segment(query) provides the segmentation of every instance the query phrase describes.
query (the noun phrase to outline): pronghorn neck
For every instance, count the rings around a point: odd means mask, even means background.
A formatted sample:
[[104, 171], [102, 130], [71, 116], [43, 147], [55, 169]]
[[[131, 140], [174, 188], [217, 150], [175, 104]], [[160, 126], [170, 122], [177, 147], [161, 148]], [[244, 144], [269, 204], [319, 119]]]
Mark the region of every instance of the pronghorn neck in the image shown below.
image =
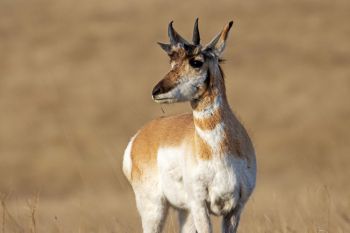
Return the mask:
[[232, 154], [236, 152], [235, 140], [233, 138], [234, 133], [232, 127], [232, 123], [235, 119], [227, 101], [222, 75], [219, 80], [222, 80], [217, 86], [212, 86], [202, 97], [202, 98], [191, 103], [193, 111], [193, 117], [195, 128], [195, 147], [196, 153], [199, 157], [199, 158], [208, 160], [216, 156], [221, 156], [227, 154]]
[[[230, 111], [230, 108], [225, 93], [221, 93], [215, 91], [202, 97], [201, 99], [192, 102], [191, 104], [193, 112], [194, 119], [196, 124], [196, 119], [201, 120], [206, 119], [204, 118], [209, 119], [215, 115], [221, 115], [226, 111]], [[216, 93], [220, 93], [221, 94], [216, 94]]]
[[217, 65], [210, 64], [210, 71], [208, 71], [209, 79], [209, 83], [208, 88], [204, 94], [200, 98], [195, 100], [191, 102], [191, 108], [192, 106], [194, 117], [197, 113], [200, 114], [208, 114], [220, 108], [220, 109], [229, 108], [228, 102], [226, 96], [226, 91], [223, 74], [221, 67]]

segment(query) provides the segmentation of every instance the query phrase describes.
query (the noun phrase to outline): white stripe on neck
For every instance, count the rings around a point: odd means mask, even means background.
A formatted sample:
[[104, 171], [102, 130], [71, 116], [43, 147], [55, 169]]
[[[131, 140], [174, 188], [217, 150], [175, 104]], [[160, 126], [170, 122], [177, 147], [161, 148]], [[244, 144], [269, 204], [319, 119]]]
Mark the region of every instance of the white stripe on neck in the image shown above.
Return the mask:
[[222, 104], [222, 97], [220, 96], [216, 96], [214, 99], [213, 103], [203, 109], [204, 110], [198, 111], [193, 111], [193, 114], [194, 118], [200, 119], [204, 118], [208, 118], [214, 115], [214, 114], [219, 108]]
[[225, 129], [224, 131], [225, 125], [222, 121], [221, 123], [217, 124], [214, 129], [210, 130], [203, 130], [200, 128], [196, 126], [195, 125], [195, 129], [199, 137], [203, 139], [210, 147], [211, 148], [213, 153], [216, 154], [220, 153], [220, 145], [224, 139], [225, 133]]

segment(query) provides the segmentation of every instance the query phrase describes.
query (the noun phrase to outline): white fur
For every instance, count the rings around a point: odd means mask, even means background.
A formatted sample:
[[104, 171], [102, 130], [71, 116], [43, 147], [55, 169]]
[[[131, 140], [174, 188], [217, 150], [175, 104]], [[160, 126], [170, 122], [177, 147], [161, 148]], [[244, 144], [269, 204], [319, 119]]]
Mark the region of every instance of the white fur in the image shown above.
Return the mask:
[[158, 153], [158, 159], [157, 161], [159, 169], [160, 175], [160, 181], [163, 191], [163, 192], [170, 204], [179, 208], [184, 209], [188, 209], [188, 196], [185, 190], [184, 177], [185, 168], [186, 164], [183, 157], [187, 153], [185, 144], [181, 146], [176, 148], [168, 147], [163, 147], [159, 148]]
[[[144, 233], [161, 233], [169, 205], [169, 204], [179, 210], [180, 216], [180, 228], [182, 233], [212, 233], [209, 212], [216, 215], [226, 215], [232, 210], [237, 209], [234, 215], [234, 222], [226, 225], [230, 227], [226, 229], [236, 229], [238, 223], [239, 215], [244, 205], [251, 193], [255, 185], [255, 167], [248, 169], [247, 162], [232, 155], [222, 155], [216, 146], [222, 141], [225, 128], [224, 123], [220, 123], [212, 130], [202, 130], [196, 127], [196, 132], [209, 144], [213, 151], [213, 159], [196, 161], [195, 156], [192, 152], [191, 146], [184, 141], [179, 147], [159, 147], [157, 155], [157, 171], [145, 178], [143, 183], [133, 185], [136, 196], [137, 206], [141, 216]], [[129, 168], [129, 162], [124, 162], [126, 168]], [[126, 153], [127, 157], [130, 151], [127, 147]], [[128, 145], [132, 146], [133, 138]], [[222, 231], [225, 232], [235, 232], [233, 231]]]
[[196, 77], [191, 77], [185, 76], [180, 79], [179, 84], [172, 89], [168, 92], [163, 94], [159, 94], [157, 97], [157, 100], [167, 100], [168, 103], [173, 102], [180, 102], [189, 101], [193, 99], [198, 97], [197, 95], [197, 91], [199, 87], [204, 85], [204, 81], [206, 78], [206, 73], [204, 73]]
[[136, 133], [130, 140], [125, 150], [123, 158], [123, 164], [122, 166], [124, 175], [128, 178], [129, 182], [131, 179], [132, 164], [131, 155], [131, 151], [132, 145], [134, 140], [137, 135]]
[[[242, 207], [248, 198], [255, 184], [255, 174], [247, 170], [247, 162], [229, 155], [223, 156], [214, 155], [215, 158], [209, 161], [202, 161], [195, 163], [192, 158], [196, 155], [192, 155], [185, 143], [179, 147], [161, 147], [158, 151], [158, 158], [157, 162], [158, 168], [158, 173], [157, 177], [160, 188], [160, 196], [164, 197], [170, 205], [182, 210], [189, 214], [188, 221], [181, 221], [183, 229], [189, 228], [188, 232], [195, 232], [193, 227], [195, 223], [199, 233], [206, 232], [211, 232], [211, 228], [209, 220], [208, 210], [212, 213], [219, 216], [227, 214], [235, 207], [242, 203]], [[151, 187], [152, 193], [156, 193], [155, 189], [156, 185], [147, 185], [144, 187]], [[241, 189], [248, 190], [244, 192], [245, 197], [241, 197]], [[147, 193], [147, 189], [143, 189], [141, 193]], [[152, 209], [144, 209], [143, 212], [148, 212]], [[209, 206], [205, 205], [209, 202]]]
[[160, 233], [162, 230], [168, 208], [168, 205], [164, 198], [161, 187], [159, 182], [158, 177], [154, 176], [152, 177], [147, 177], [147, 185], [142, 185], [138, 184], [133, 186], [134, 191], [135, 193], [137, 208], [141, 216], [142, 221], [143, 233]]
[[223, 140], [224, 139], [225, 127], [224, 123], [218, 123], [213, 130], [203, 130], [196, 126], [195, 127], [196, 133], [209, 145], [212, 150], [212, 151], [214, 154], [218, 154], [220, 150], [219, 144], [220, 146], [220, 144]]
[[215, 97], [213, 104], [204, 109], [200, 111], [193, 111], [193, 117], [199, 119], [208, 118], [214, 115], [214, 114], [219, 108], [222, 104], [222, 97], [220, 96], [216, 96], [218, 97]]

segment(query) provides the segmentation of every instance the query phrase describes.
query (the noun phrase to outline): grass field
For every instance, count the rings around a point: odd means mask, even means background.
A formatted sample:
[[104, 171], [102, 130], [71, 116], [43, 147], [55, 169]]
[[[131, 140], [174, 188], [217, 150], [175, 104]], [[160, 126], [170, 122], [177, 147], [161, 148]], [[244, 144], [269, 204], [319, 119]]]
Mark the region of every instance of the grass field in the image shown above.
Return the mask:
[[[231, 105], [251, 134], [257, 151], [258, 167], [257, 187], [243, 214], [239, 232], [252, 233], [302, 233], [350, 233], [350, 42], [350, 2], [346, 0], [304, 0], [282, 1], [277, 0], [221, 1], [164, 1], [74, 0], [0, 0], [0, 209], [0, 233], [21, 232], [45, 233], [50, 232], [104, 232], [132, 233], [141, 231], [140, 219], [137, 214], [132, 191], [121, 171], [122, 154], [130, 137], [145, 123], [152, 118], [190, 110], [188, 104], [167, 105], [161, 106], [151, 102], [151, 90], [169, 69], [168, 58], [157, 46], [156, 41], [167, 41], [166, 28], [169, 21], [173, 19], [175, 28], [188, 38], [191, 34], [194, 19], [199, 16], [202, 39], [207, 42], [232, 18], [235, 22], [225, 53], [226, 62], [223, 67], [226, 74], [227, 90]], [[177, 217], [171, 214], [168, 219], [166, 232], [177, 232]], [[214, 219], [216, 233], [219, 228], [218, 220]]]

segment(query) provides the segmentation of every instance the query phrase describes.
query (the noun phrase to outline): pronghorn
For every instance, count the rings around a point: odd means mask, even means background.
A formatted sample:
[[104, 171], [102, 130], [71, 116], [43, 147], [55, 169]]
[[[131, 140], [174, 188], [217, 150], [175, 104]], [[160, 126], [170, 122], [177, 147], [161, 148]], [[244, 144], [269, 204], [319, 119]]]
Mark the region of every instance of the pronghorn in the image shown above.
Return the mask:
[[217, 36], [206, 46], [201, 46], [197, 19], [194, 26], [192, 43], [188, 42], [175, 31], [171, 21], [168, 27], [168, 35], [170, 39], [170, 44], [158, 43], [161, 47], [170, 57], [171, 70], [165, 76], [154, 88], [152, 92], [152, 97], [156, 103], [171, 103], [189, 101], [193, 111], [192, 113], [159, 118], [152, 121], [139, 130], [129, 143], [124, 153], [123, 166], [123, 172], [131, 184], [135, 194], [137, 207], [141, 218], [144, 233], [161, 233], [169, 206], [175, 208], [179, 214], [180, 233], [212, 233], [210, 215], [223, 216], [222, 225], [222, 232], [233, 233], [237, 231], [241, 212], [255, 186], [256, 178], [256, 165], [255, 152], [251, 141], [245, 129], [231, 110], [226, 96], [224, 78], [220, 63], [228, 34], [233, 22], [229, 22]]

